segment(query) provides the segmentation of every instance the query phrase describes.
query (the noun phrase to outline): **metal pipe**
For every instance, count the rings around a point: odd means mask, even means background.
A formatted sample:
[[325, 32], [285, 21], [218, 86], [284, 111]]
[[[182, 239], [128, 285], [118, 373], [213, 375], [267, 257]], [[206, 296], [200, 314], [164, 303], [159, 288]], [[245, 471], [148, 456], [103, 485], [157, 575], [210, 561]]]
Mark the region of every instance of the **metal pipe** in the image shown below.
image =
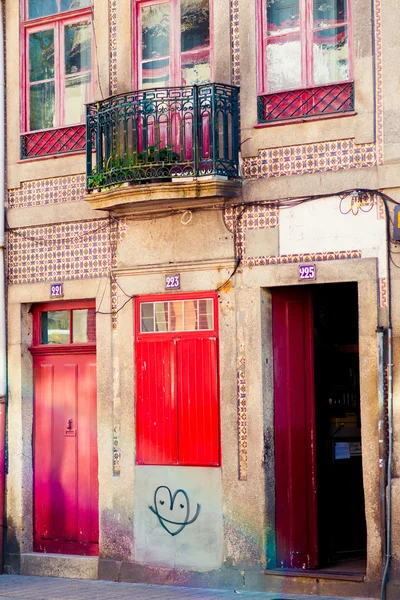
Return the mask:
[[392, 526], [392, 469], [393, 447], [393, 340], [392, 317], [391, 273], [391, 258], [390, 215], [387, 197], [383, 194], [380, 194], [385, 206], [386, 224], [387, 264], [387, 282], [388, 304], [387, 354], [387, 372], [388, 394], [388, 448], [387, 471], [387, 497], [386, 520], [386, 556], [381, 588], [381, 600], [385, 600], [386, 596], [386, 586], [388, 578], [391, 558]]
[[381, 547], [382, 549], [382, 568], [384, 568], [386, 549], [386, 490], [387, 472], [385, 440], [385, 381], [384, 370], [385, 358], [384, 354], [385, 330], [383, 326], [378, 326], [377, 330], [378, 344], [378, 413], [379, 419], [378, 424], [379, 446], [379, 473], [380, 495], [380, 517], [382, 541]]

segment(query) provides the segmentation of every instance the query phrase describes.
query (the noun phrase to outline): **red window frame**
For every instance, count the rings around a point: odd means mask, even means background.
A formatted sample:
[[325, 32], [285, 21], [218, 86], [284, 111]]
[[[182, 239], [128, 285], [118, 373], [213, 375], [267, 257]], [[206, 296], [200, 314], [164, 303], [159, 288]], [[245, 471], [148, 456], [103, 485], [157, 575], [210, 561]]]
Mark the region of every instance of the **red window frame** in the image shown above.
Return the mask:
[[349, 76], [347, 80], [333, 81], [321, 85], [313, 83], [313, 49], [312, 42], [313, 32], [317, 30], [313, 26], [313, 0], [300, 0], [300, 29], [301, 51], [301, 75], [302, 81], [300, 86], [278, 90], [270, 91], [267, 87], [267, 79], [266, 50], [268, 37], [266, 31], [267, 26], [266, 15], [267, 15], [266, 4], [267, 0], [258, 0], [258, 14], [257, 25], [258, 29], [259, 51], [257, 55], [258, 87], [258, 95], [273, 94], [280, 94], [295, 89], [304, 89], [328, 86], [353, 81], [353, 53], [352, 30], [352, 4], [351, 0], [347, 0], [348, 20], [347, 18], [348, 36], [349, 60]]
[[[65, 72], [65, 67], [62, 42], [62, 32], [66, 26], [85, 20], [92, 24], [93, 12], [92, 2], [88, 7], [57, 13], [43, 17], [28, 19], [28, 0], [22, 0], [22, 15], [21, 28], [21, 102], [20, 121], [22, 158], [26, 158], [70, 151], [84, 151], [86, 141], [83, 129], [84, 119], [77, 123], [65, 125], [65, 107], [64, 100], [65, 82], [69, 77]], [[50, 128], [33, 130], [30, 129], [30, 109], [29, 102], [30, 96], [28, 40], [30, 33], [54, 29], [54, 78], [46, 81], [54, 81], [55, 87], [55, 126]], [[95, 48], [93, 34], [91, 51], [92, 61], [91, 70], [81, 72], [91, 74], [91, 100], [94, 96], [94, 71], [93, 64]]]
[[[133, 4], [132, 14], [133, 18], [132, 28], [133, 34], [133, 85], [134, 89], [139, 89], [141, 78], [141, 24], [140, 11], [142, 6], [168, 3], [170, 7], [170, 81], [168, 87], [177, 87], [182, 86], [181, 65], [180, 37], [181, 33], [180, 10], [180, 0], [132, 0]], [[209, 0], [209, 22], [210, 42], [209, 46], [210, 58], [210, 83], [214, 78], [213, 53], [214, 41], [213, 30], [214, 0]], [[191, 53], [189, 51], [185, 54]]]
[[[95, 300], [81, 300], [79, 301], [57, 301], [44, 303], [36, 305], [32, 308], [33, 324], [33, 337], [31, 350], [36, 354], [57, 354], [73, 350], [75, 353], [92, 351], [96, 352], [96, 341], [84, 343], [74, 343], [72, 340], [73, 329], [72, 324], [72, 310], [95, 309], [96, 307]], [[58, 311], [70, 311], [70, 344], [45, 344], [41, 343], [41, 325], [40, 320], [42, 312], [54, 312]]]
[[[136, 464], [141, 465], [210, 466], [219, 467], [221, 463], [220, 418], [219, 362], [218, 315], [218, 295], [214, 292], [169, 294], [142, 296], [135, 299], [134, 310], [136, 382]], [[161, 454], [157, 452], [158, 460], [149, 460], [147, 451], [141, 441], [146, 434], [150, 421], [153, 426], [151, 409], [138, 396], [139, 385], [138, 378], [143, 365], [139, 355], [139, 343], [144, 342], [169, 342], [175, 340], [184, 343], [191, 340], [200, 341], [206, 339], [216, 342], [213, 348], [215, 352], [215, 403], [212, 408], [212, 422], [206, 431], [201, 429], [201, 421], [198, 427], [191, 422], [187, 424], [186, 419], [193, 418], [193, 412], [189, 416], [190, 403], [185, 402], [183, 395], [178, 392], [181, 384], [180, 380], [188, 379], [188, 372], [183, 368], [182, 353], [179, 357], [177, 349], [172, 359], [171, 384], [171, 393], [170, 404], [166, 403], [162, 405], [163, 422], [157, 424], [159, 428], [155, 430], [157, 436], [158, 430], [164, 441], [164, 430], [172, 427], [174, 431], [172, 442], [174, 448], [170, 453], [170, 448]], [[144, 303], [190, 300], [213, 299], [213, 328], [206, 330], [162, 332], [141, 332], [141, 316], [140, 305]], [[209, 450], [206, 459], [199, 460], [196, 454], [198, 448], [191, 449], [189, 429], [196, 427], [194, 438], [201, 441], [209, 441]], [[179, 378], [179, 368], [183, 371], [187, 377]], [[179, 367], [179, 359], [182, 363]]]

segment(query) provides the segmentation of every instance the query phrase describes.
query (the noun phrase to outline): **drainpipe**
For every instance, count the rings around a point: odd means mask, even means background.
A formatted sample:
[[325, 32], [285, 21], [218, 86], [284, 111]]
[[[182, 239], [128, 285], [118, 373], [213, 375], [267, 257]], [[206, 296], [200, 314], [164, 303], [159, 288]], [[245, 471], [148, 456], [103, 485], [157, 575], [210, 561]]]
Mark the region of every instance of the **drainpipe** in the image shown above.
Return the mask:
[[388, 306], [387, 348], [387, 373], [388, 395], [388, 445], [387, 468], [387, 499], [386, 522], [386, 545], [385, 562], [381, 590], [381, 600], [385, 600], [386, 596], [386, 587], [389, 574], [392, 552], [392, 470], [393, 448], [393, 339], [392, 316], [391, 272], [391, 266], [390, 259], [391, 245], [390, 229], [391, 225], [389, 208], [387, 198], [382, 193], [381, 197], [384, 203], [386, 218], [387, 267], [387, 284]]
[[6, 419], [6, 317], [5, 294], [5, 270], [4, 263], [5, 241], [5, 72], [4, 61], [5, 57], [4, 46], [4, 13], [5, 9], [4, 0], [1, 0], [0, 5], [0, 572], [3, 572], [4, 519], [5, 505], [5, 465]]
[[378, 387], [378, 409], [379, 419], [378, 423], [379, 441], [379, 472], [380, 494], [380, 499], [381, 517], [380, 524], [382, 540], [382, 569], [384, 569], [384, 564], [386, 552], [386, 486], [387, 476], [385, 428], [385, 355], [384, 347], [385, 341], [385, 328], [378, 325], [377, 329], [378, 347], [378, 376], [379, 380]]

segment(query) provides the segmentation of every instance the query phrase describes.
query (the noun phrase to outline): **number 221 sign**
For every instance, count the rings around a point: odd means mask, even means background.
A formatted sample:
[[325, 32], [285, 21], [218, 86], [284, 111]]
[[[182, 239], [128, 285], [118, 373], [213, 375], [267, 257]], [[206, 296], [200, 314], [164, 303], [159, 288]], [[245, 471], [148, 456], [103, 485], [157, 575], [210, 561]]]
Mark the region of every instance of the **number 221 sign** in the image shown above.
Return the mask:
[[309, 264], [303, 264], [299, 265], [299, 279], [302, 280], [315, 280], [316, 278], [316, 266], [313, 262]]

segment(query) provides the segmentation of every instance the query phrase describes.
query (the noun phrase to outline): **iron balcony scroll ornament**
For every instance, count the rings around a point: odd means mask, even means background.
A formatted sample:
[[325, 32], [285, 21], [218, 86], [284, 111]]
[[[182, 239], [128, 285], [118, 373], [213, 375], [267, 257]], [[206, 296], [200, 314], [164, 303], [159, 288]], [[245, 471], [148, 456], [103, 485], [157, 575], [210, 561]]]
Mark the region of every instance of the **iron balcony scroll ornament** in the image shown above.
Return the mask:
[[231, 178], [238, 177], [239, 135], [239, 91], [237, 87], [213, 83], [213, 84], [185, 87], [162, 88], [132, 92], [111, 97], [105, 100], [87, 105], [87, 128], [86, 137], [87, 159], [87, 188], [89, 192], [95, 189], [102, 189], [124, 183], [139, 184], [182, 178], [215, 175]]

